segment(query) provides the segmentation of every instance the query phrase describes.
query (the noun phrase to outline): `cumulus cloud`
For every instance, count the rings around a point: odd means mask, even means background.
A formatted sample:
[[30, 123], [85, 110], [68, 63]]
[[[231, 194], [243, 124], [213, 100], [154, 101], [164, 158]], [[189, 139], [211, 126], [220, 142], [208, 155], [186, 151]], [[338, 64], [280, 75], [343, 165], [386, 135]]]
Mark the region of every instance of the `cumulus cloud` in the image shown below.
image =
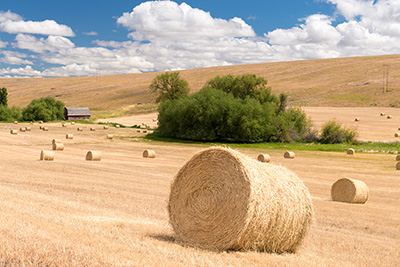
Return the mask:
[[74, 43], [73, 43], [67, 38], [60, 36], [49, 36], [46, 38], [36, 38], [35, 36], [26, 34], [19, 34], [15, 37], [16, 42], [14, 46], [20, 49], [24, 49], [29, 50], [36, 53], [43, 53], [46, 51], [53, 52], [60, 51], [66, 49], [75, 47]]
[[0, 57], [0, 62], [7, 64], [14, 65], [33, 65], [33, 62], [29, 60], [23, 59], [28, 57], [28, 55], [26, 54], [13, 51], [0, 51], [0, 54], [4, 55], [2, 56], [4, 57]]
[[73, 37], [75, 35], [71, 28], [65, 25], [59, 24], [53, 20], [35, 21], [24, 21], [21, 16], [10, 11], [5, 12], [0, 12], [0, 31], [12, 34], [25, 33], [31, 34], [52, 35]]

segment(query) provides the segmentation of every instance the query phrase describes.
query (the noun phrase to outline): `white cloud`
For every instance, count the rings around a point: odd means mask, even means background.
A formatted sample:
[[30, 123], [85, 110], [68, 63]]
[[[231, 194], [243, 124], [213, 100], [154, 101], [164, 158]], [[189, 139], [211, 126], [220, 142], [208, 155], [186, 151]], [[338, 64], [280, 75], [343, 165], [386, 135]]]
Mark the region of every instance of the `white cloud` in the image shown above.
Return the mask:
[[16, 68], [9, 68], [11, 67], [0, 69], [0, 77], [12, 77], [16, 76], [23, 77], [39, 77], [41, 76], [41, 72], [33, 69], [31, 66], [24, 66], [26, 67]]
[[96, 36], [99, 34], [97, 32], [93, 31], [89, 32], [83, 32], [84, 35], [91, 36]]
[[75, 45], [67, 38], [60, 36], [49, 36], [45, 39], [46, 38], [36, 38], [35, 36], [26, 34], [19, 34], [15, 37], [16, 42], [14, 46], [20, 49], [24, 49], [29, 50], [36, 53], [43, 53], [46, 51], [54, 52], [59, 51], [66, 49], [75, 47]]
[[4, 48], [9, 44], [6, 42], [4, 42], [0, 40], [0, 48]]
[[59, 24], [53, 20], [35, 21], [24, 21], [21, 16], [10, 11], [5, 12], [1, 11], [0, 14], [0, 31], [12, 34], [25, 33], [31, 34], [52, 35], [73, 37], [75, 35], [71, 28], [65, 25]]
[[28, 57], [28, 55], [21, 53], [13, 51], [0, 51], [0, 54], [3, 54], [4, 57], [0, 57], [0, 62], [7, 64], [14, 65], [33, 65], [33, 62], [29, 60], [23, 59]]
[[212, 17], [209, 13], [196, 8], [191, 7], [185, 3], [180, 4], [170, 1], [155, 1], [151, 2], [145, 2], [135, 7], [132, 12], [123, 14], [116, 22], [133, 31], [129, 36], [136, 40], [151, 40], [163, 38], [166, 39], [183, 39], [227, 37], [252, 37], [256, 35], [251, 26], [247, 25], [241, 18], [234, 18], [229, 21]]

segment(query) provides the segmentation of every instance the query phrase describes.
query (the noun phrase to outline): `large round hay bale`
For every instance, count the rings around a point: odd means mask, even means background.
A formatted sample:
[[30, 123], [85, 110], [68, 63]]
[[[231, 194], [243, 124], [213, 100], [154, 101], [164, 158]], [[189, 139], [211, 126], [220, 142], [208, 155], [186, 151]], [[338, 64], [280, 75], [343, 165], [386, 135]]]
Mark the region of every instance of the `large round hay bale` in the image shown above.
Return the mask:
[[120, 125], [116, 124], [118, 125], [115, 125], [115, 128], [120, 128]]
[[270, 155], [266, 154], [259, 154], [257, 158], [258, 161], [263, 162], [270, 162], [271, 158]]
[[18, 124], [18, 121], [15, 121], [12, 123], [17, 124]]
[[393, 116], [389, 115], [388, 114], [387, 119], [392, 119], [392, 117]]
[[397, 155], [396, 157], [396, 161], [400, 161], [400, 155]]
[[96, 131], [95, 127], [90, 127], [90, 131]]
[[31, 120], [30, 125], [33, 125], [33, 121], [32, 122]]
[[48, 131], [49, 130], [48, 127], [42, 127], [43, 132], [44, 131]]
[[353, 148], [349, 148], [346, 153], [349, 155], [354, 155], [355, 154], [355, 150]]
[[78, 126], [77, 131], [83, 131], [83, 128], [79, 127]]
[[10, 134], [17, 135], [18, 133], [18, 131], [14, 129], [12, 129], [11, 131], [10, 129]]
[[74, 135], [73, 137], [73, 134], [66, 134], [66, 139], [73, 139]]
[[394, 137], [399, 137], [400, 135], [400, 133], [396, 133], [395, 132]]
[[103, 129], [107, 130], [108, 128], [109, 130], [109, 126], [105, 125], [104, 124]]
[[363, 204], [368, 200], [369, 194], [369, 190], [367, 185], [362, 181], [349, 178], [341, 178], [334, 183], [331, 188], [331, 196], [333, 201], [345, 202], [350, 203], [358, 203]]
[[88, 151], [86, 155], [86, 160], [89, 161], [100, 161], [101, 159], [101, 153], [97, 151]]
[[21, 127], [20, 130], [20, 132], [26, 132], [26, 128], [25, 127]]
[[71, 125], [75, 125], [75, 122], [71, 122]]
[[62, 143], [63, 142], [59, 139], [52, 139], [52, 144], [58, 143]]
[[43, 124], [44, 122], [43, 121], [39, 121], [39, 124]]
[[214, 250], [254, 250], [272, 252], [295, 252], [307, 233], [313, 214], [313, 207], [310, 194], [301, 180], [292, 172], [282, 166], [262, 163], [248, 157], [234, 150], [220, 147], [211, 147], [196, 154], [180, 169], [171, 186], [168, 207], [170, 222], [176, 235], [176, 240], [202, 248]]
[[355, 120], [356, 122], [360, 121], [360, 118], [356, 117]]
[[397, 170], [400, 170], [400, 162], [397, 162], [396, 167]]
[[25, 127], [26, 132], [27, 131], [31, 131], [32, 128], [30, 126], [26, 126], [28, 127]]
[[63, 151], [64, 149], [64, 144], [62, 143], [53, 143], [52, 145], [52, 149], [58, 151]]
[[381, 116], [385, 116], [385, 113], [383, 112], [380, 113]]
[[113, 139], [113, 135], [111, 134], [107, 134], [107, 139]]
[[54, 159], [54, 152], [52, 151], [42, 150], [40, 154], [40, 160], [51, 161], [55, 160]]
[[147, 149], [143, 151], [143, 157], [146, 158], [155, 158], [156, 154], [155, 151], [151, 150], [147, 150]]
[[284, 158], [290, 159], [294, 159], [295, 157], [295, 153], [291, 151], [286, 151], [284, 154]]

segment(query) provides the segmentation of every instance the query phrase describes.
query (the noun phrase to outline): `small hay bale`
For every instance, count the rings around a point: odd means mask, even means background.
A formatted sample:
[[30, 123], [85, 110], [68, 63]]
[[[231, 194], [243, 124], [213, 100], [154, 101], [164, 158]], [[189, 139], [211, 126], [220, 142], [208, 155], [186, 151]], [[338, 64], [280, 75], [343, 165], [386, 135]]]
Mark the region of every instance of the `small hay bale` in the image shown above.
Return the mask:
[[44, 131], [48, 131], [49, 130], [48, 127], [42, 127], [43, 132]]
[[40, 160], [51, 161], [55, 160], [54, 159], [54, 152], [52, 151], [42, 150], [40, 154]]
[[304, 238], [310, 226], [313, 214], [313, 207], [310, 193], [297, 175], [280, 165], [266, 164], [259, 162], [231, 149], [219, 147], [211, 147], [194, 155], [179, 171], [171, 185], [168, 208], [170, 223], [175, 233], [176, 241], [206, 249], [219, 251], [228, 250], [252, 250], [281, 253], [286, 252], [295, 252]]
[[358, 121], [360, 121], [360, 118], [355, 118], [356, 123]]
[[331, 196], [333, 201], [343, 202], [350, 203], [357, 203], [364, 204], [368, 200], [369, 196], [369, 190], [367, 185], [362, 181], [349, 178], [341, 178], [334, 183], [331, 188]]
[[18, 124], [18, 121], [15, 121], [12, 123], [17, 124]]
[[90, 131], [95, 131], [97, 130], [93, 127], [90, 127]]
[[259, 154], [257, 158], [258, 161], [263, 162], [270, 162], [271, 158], [270, 155], [266, 154]]
[[104, 124], [103, 129], [109, 129], [109, 126], [105, 125]]
[[107, 134], [107, 139], [113, 139], [113, 135], [111, 134]]
[[400, 161], [400, 155], [397, 155], [396, 157], [396, 161]]
[[382, 113], [381, 111], [380, 116], [385, 116], [386, 115], [383, 111]]
[[71, 125], [75, 125], [75, 122], [71, 122]]
[[43, 124], [44, 122], [43, 121], [39, 121], [39, 124]]
[[397, 170], [400, 170], [400, 162], [397, 162], [396, 167]]
[[30, 125], [33, 125], [33, 122], [31, 120]]
[[78, 126], [77, 131], [83, 131], [83, 128], [79, 127]]
[[355, 150], [351, 148], [349, 148], [346, 153], [349, 155], [354, 155], [355, 154]]
[[89, 161], [100, 161], [101, 159], [101, 153], [97, 151], [88, 151], [86, 155], [86, 160]]
[[151, 150], [147, 150], [147, 149], [143, 151], [143, 157], [146, 158], [155, 158], [156, 154], [155, 151]]
[[158, 120], [156, 119], [152, 119], [153, 122], [156, 122]]
[[58, 143], [62, 143], [63, 142], [59, 139], [52, 139], [52, 144]]
[[73, 137], [73, 134], [66, 134], [66, 139], [73, 139], [74, 135]]
[[395, 132], [394, 137], [399, 137], [400, 135], [400, 133], [396, 133]]
[[25, 132], [26, 130], [26, 128], [25, 127], [21, 127], [20, 130], [20, 132]]
[[137, 132], [140, 133], [142, 131], [139, 129], [137, 129]]
[[28, 127], [25, 127], [26, 132], [27, 131], [31, 131], [31, 127], [30, 126], [26, 126]]
[[62, 143], [53, 143], [52, 146], [52, 150], [61, 151], [65, 150], [64, 149], [64, 144]]
[[118, 125], [115, 125], [115, 128], [120, 128], [120, 125], [116, 124]]
[[286, 151], [284, 154], [284, 158], [290, 159], [294, 159], [295, 157], [295, 152], [290, 151]]
[[11, 131], [10, 129], [10, 134], [17, 135], [18, 133], [18, 131], [14, 129], [12, 129]]
[[67, 127], [67, 124], [63, 124], [62, 127]]
[[392, 119], [392, 117], [393, 116], [389, 115], [388, 114], [387, 119]]
[[148, 133], [148, 131], [146, 130], [142, 130], [142, 133]]

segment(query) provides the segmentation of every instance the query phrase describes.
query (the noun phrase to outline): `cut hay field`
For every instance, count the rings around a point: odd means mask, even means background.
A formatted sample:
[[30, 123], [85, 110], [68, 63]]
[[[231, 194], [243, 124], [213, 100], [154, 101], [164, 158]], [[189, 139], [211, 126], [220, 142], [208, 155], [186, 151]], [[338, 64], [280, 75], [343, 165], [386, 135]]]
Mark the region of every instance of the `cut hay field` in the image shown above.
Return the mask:
[[[185, 246], [175, 241], [173, 232], [168, 222], [167, 203], [170, 184], [180, 167], [196, 153], [206, 147], [202, 145], [166, 143], [143, 141], [142, 134], [131, 128], [110, 128], [106, 130], [96, 124], [96, 132], [88, 129], [94, 125], [76, 124], [61, 128], [61, 123], [47, 124], [49, 132], [39, 131], [39, 124], [31, 125], [33, 131], [11, 135], [10, 129], [18, 129], [29, 124], [10, 124], [0, 123], [0, 266], [400, 266], [400, 171], [396, 171], [395, 155], [385, 154], [357, 154], [350, 156], [343, 152], [318, 152], [296, 151], [296, 159], [283, 159], [284, 150], [265, 150], [241, 148], [241, 152], [253, 158], [260, 153], [269, 153], [273, 164], [281, 164], [297, 174], [310, 191], [315, 209], [315, 215], [310, 231], [298, 252], [294, 254], [276, 254], [252, 252], [227, 252], [221, 253]], [[338, 178], [348, 177], [364, 181], [369, 187], [370, 197], [366, 204], [348, 204], [330, 201], [330, 187]], [[54, 161], [39, 161], [40, 150], [50, 150], [52, 138], [62, 139], [65, 146], [64, 151], [55, 151]], [[84, 160], [88, 150], [102, 152], [102, 161], [92, 162]], [[157, 154], [154, 159], [142, 158], [143, 149], [155, 150]], [[115, 135], [113, 140], [106, 139], [106, 133]], [[74, 139], [65, 139], [67, 133], [73, 133]], [[85, 131], [77, 132], [76, 127], [83, 127]], [[353, 112], [348, 117], [355, 117]], [[332, 113], [324, 118], [329, 119]]]
[[[379, 56], [327, 59], [241, 65], [205, 68], [181, 71], [181, 76], [188, 81], [192, 93], [196, 92], [210, 79], [218, 75], [240, 75], [249, 73], [264, 77], [275, 94], [282, 92], [289, 94], [289, 101], [292, 106], [306, 106], [367, 107], [372, 106], [387, 107], [391, 106], [400, 107], [400, 55], [388, 55], [386, 56]], [[23, 107], [29, 104], [31, 100], [36, 98], [50, 96], [62, 101], [69, 107], [88, 106], [96, 117], [122, 116], [153, 108], [156, 95], [150, 93], [149, 88], [150, 83], [158, 73], [147, 73], [143, 74], [135, 74], [83, 77], [45, 78], [14, 78], [0, 79], [0, 87], [7, 87], [9, 94], [9, 105]], [[384, 64], [389, 65], [389, 91], [382, 94], [383, 80], [383, 68]]]

